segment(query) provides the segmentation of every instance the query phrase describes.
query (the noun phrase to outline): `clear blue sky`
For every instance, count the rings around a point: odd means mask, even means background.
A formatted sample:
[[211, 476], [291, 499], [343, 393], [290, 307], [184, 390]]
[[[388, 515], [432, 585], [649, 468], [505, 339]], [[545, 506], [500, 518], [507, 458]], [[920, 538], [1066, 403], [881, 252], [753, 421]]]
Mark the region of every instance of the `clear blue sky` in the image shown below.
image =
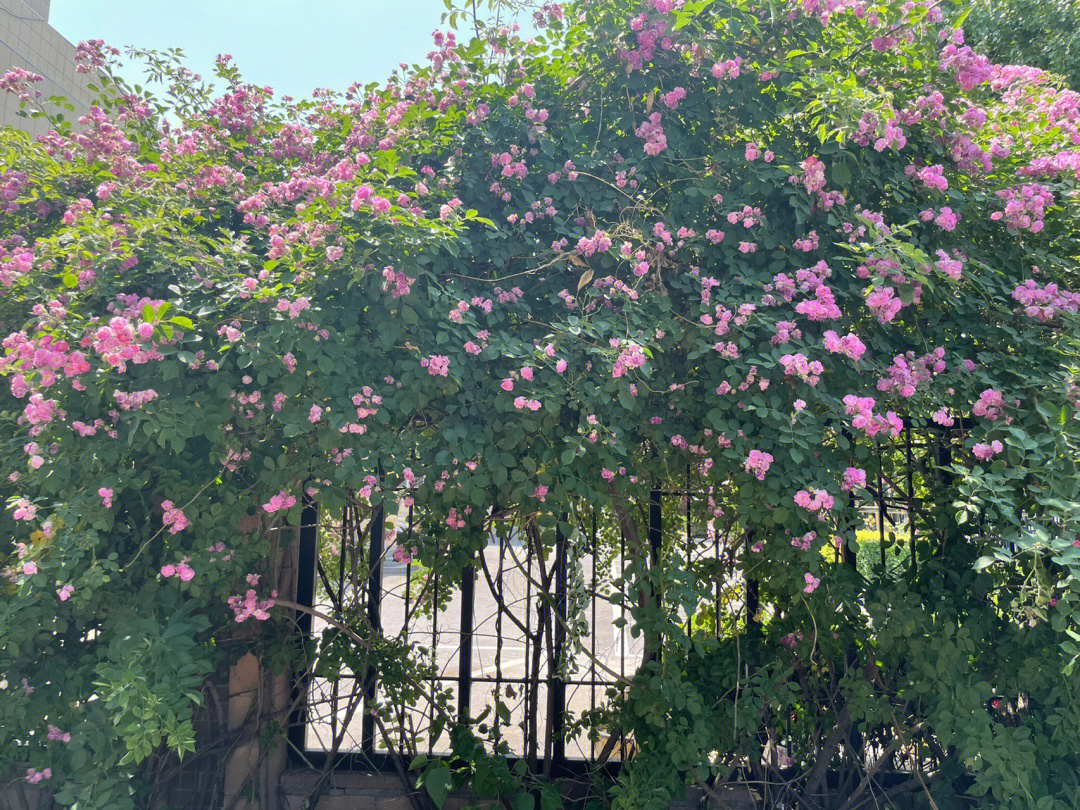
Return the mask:
[[[420, 62], [432, 48], [431, 32], [440, 26], [440, 14], [446, 9], [443, 0], [51, 0], [50, 23], [72, 43], [96, 37], [122, 49], [130, 45], [159, 49], [178, 46], [184, 50], [189, 68], [211, 79], [215, 55], [230, 52], [247, 81], [274, 87], [277, 96], [307, 97], [316, 86], [342, 90], [353, 82], [383, 81], [400, 62]], [[126, 79], [140, 78], [125, 72]]]

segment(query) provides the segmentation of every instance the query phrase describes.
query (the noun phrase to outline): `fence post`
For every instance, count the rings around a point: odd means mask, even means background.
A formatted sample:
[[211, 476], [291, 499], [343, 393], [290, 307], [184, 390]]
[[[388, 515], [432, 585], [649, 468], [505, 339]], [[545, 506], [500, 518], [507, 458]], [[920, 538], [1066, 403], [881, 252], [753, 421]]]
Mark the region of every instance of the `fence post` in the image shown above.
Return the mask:
[[758, 626], [757, 616], [759, 609], [759, 581], [749, 575], [751, 547], [754, 541], [754, 529], [747, 529], [743, 558], [743, 572], [746, 594], [746, 624], [748, 631]]
[[555, 571], [553, 576], [555, 587], [553, 611], [554, 615], [553, 632], [553, 660], [549, 661], [549, 721], [552, 737], [552, 760], [553, 770], [563, 765], [565, 758], [565, 740], [564, 736], [566, 701], [566, 685], [564, 675], [558, 668], [565, 651], [567, 612], [567, 539], [562, 530], [562, 523], [567, 519], [565, 515], [558, 517], [556, 525]]
[[[857, 560], [856, 551], [852, 546], [857, 544], [857, 534], [859, 529], [860, 517], [857, 509], [855, 493], [853, 489], [848, 494], [848, 504], [852, 522], [850, 528], [854, 534], [851, 538], [843, 537], [843, 544], [840, 551], [841, 561], [850, 567], [857, 570]], [[856, 441], [854, 436], [844, 428], [841, 435], [846, 439], [853, 450]]]
[[[662, 604], [663, 595], [658, 584], [653, 580], [658, 571], [658, 566], [662, 548], [662, 494], [659, 489], [653, 488], [649, 495], [648, 528], [649, 558], [647, 576], [650, 581], [647, 584], [647, 592], [650, 596], [653, 604], [659, 609]], [[644, 633], [643, 664], [655, 658], [658, 652], [659, 640], [653, 633]]]
[[[476, 573], [474, 564], [462, 569], [461, 596], [462, 600], [459, 639], [459, 672], [458, 676], [459, 702], [459, 721], [466, 724], [470, 718], [473, 656], [473, 639], [475, 580]], [[484, 553], [482, 548], [480, 553]]]
[[907, 492], [907, 502], [909, 542], [909, 549], [912, 577], [918, 578], [918, 566], [916, 552], [915, 519], [915, 498], [913, 476], [913, 468], [914, 464], [910, 423], [905, 427], [905, 461]]
[[[265, 750], [260, 736], [267, 729], [288, 724], [294, 682], [291, 673], [286, 671], [276, 675], [249, 651], [229, 668], [227, 722], [229, 734], [235, 735], [235, 742], [223, 760], [223, 802], [225, 807], [276, 810], [280, 807], [280, 783], [288, 758], [288, 746], [285, 740], [275, 741], [273, 748]], [[291, 596], [299, 592], [299, 553], [305, 535], [302, 526], [299, 530], [282, 528], [271, 529], [279, 541], [292, 534], [271, 559], [270, 570], [276, 572], [276, 585], [281, 593]], [[260, 628], [250, 623], [240, 632], [245, 635], [258, 633]]]
[[[318, 510], [316, 502], [305, 494], [298, 543], [295, 600], [300, 605], [313, 606], [318, 555]], [[306, 728], [308, 717], [306, 694], [308, 687], [307, 678], [302, 675], [294, 679], [291, 698], [294, 709], [290, 717], [287, 732], [291, 758], [298, 759], [297, 754], [306, 748]], [[294, 625], [300, 644], [305, 646], [311, 643], [312, 618], [309, 613], [295, 611]]]
[[[380, 502], [373, 512], [369, 527], [368, 572], [368, 619], [373, 637], [381, 632], [381, 622], [380, 609], [382, 585], [382, 560], [385, 526], [384, 504]], [[375, 720], [373, 712], [378, 674], [370, 663], [365, 674], [365, 702], [362, 723], [361, 748], [365, 755], [372, 756], [375, 752]]]

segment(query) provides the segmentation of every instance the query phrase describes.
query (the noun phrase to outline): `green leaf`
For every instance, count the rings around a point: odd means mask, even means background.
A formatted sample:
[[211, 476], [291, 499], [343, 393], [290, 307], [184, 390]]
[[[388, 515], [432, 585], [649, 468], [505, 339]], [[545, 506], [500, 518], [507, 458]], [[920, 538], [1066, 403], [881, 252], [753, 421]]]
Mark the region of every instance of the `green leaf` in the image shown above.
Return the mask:
[[426, 772], [423, 780], [425, 789], [431, 798], [436, 808], [441, 808], [449, 794], [452, 786], [452, 773], [444, 763], [438, 763]]
[[495, 705], [495, 711], [500, 720], [505, 724], [509, 724], [511, 721], [511, 714], [509, 709], [504, 702], [500, 700]]

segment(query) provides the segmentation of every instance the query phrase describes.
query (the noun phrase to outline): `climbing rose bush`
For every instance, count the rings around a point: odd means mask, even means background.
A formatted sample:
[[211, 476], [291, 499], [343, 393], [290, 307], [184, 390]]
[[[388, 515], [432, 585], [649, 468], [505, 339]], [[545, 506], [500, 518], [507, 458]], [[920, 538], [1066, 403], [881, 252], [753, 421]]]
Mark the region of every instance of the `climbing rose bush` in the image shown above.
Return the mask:
[[[538, 10], [534, 40], [494, 28], [468, 43], [440, 31], [428, 61], [384, 83], [290, 102], [245, 79], [224, 55], [212, 91], [169, 56], [141, 54], [170, 90], [163, 101], [141, 93], [115, 75], [116, 53], [97, 42], [80, 46], [81, 59], [100, 74], [101, 100], [73, 126], [38, 96], [36, 75], [12, 70], [0, 84], [55, 125], [45, 137], [0, 132], [0, 298], [5, 551], [0, 609], [0, 760], [68, 806], [114, 808], [148, 804], [154, 765], [168, 752], [196, 752], [191, 719], [205, 683], [247, 649], [304, 665], [279, 588], [289, 540], [307, 498], [334, 514], [349, 495], [371, 506], [409, 493], [422, 531], [392, 552], [454, 578], [499, 520], [531, 525], [548, 547], [592, 508], [615, 514], [631, 539], [650, 489], [692, 485], [708, 499], [707, 525], [759, 585], [752, 615], [706, 632], [685, 622], [702, 611], [721, 576], [673, 554], [635, 554], [621, 588], [654, 652], [603, 720], [634, 735], [639, 751], [608, 789], [618, 808], [662, 807], [686, 785], [747, 774], [818, 801], [829, 770], [846, 772], [848, 806], [871, 806], [887, 791], [845, 747], [853, 734], [905, 749], [912, 738], [937, 770], [904, 788], [934, 806], [1071, 807], [1080, 789], [1076, 665], [1079, 626], [1077, 261], [1080, 97], [1035, 68], [996, 64], [969, 48], [935, 3], [596, 0]], [[912, 566], [866, 570], [847, 565], [879, 475], [900, 475], [905, 432], [939, 436], [945, 448], [922, 469]], [[374, 668], [407, 681], [409, 652], [387, 644]], [[480, 745], [460, 750], [455, 780], [494, 766]], [[484, 790], [507, 796], [536, 785], [505, 769]]]

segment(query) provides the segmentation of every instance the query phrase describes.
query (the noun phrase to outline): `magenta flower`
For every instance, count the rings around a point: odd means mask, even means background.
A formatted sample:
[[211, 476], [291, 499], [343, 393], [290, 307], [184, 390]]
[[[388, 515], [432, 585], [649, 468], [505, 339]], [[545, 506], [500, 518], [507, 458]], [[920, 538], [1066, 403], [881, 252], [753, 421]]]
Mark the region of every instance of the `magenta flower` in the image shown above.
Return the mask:
[[753, 448], [749, 453], [744, 465], [744, 468], [747, 473], [753, 473], [759, 481], [764, 479], [767, 472], [775, 458], [770, 454]]
[[163, 518], [163, 525], [169, 528], [170, 534], [176, 534], [188, 527], [190, 522], [180, 508], [176, 507], [172, 501], [167, 500], [162, 502], [162, 507], [164, 511]]
[[843, 474], [841, 488], [844, 491], [850, 491], [856, 487], [866, 488], [866, 471], [859, 468], [851, 467], [847, 467]]
[[973, 446], [973, 454], [979, 459], [983, 461], [989, 460], [999, 453], [1003, 452], [1003, 445], [1001, 441], [997, 440], [993, 440], [990, 444], [982, 443], [978, 443]]
[[63, 731], [59, 728], [50, 724], [48, 724], [47, 739], [50, 741], [56, 741], [64, 743], [69, 743], [71, 740], [71, 733]]
[[429, 375], [447, 377], [450, 359], [446, 356], [438, 355], [432, 355], [432, 357], [421, 359], [421, 366], [428, 370]]
[[266, 600], [259, 600], [254, 589], [248, 589], [244, 597], [236, 596], [229, 597], [227, 603], [234, 612], [234, 620], [239, 624], [250, 618], [254, 618], [259, 621], [267, 621], [270, 617], [268, 611], [274, 606], [277, 595], [277, 591], [271, 591], [271, 598]]
[[822, 489], [813, 489], [811, 490], [799, 490], [794, 496], [794, 502], [799, 506], [811, 512], [825, 512], [832, 509], [834, 505], [834, 498]]
[[37, 784], [45, 780], [51, 779], [52, 773], [51, 768], [46, 768], [40, 771], [34, 768], [28, 768], [25, 777], [26, 781], [30, 784]]
[[263, 504], [263, 508], [269, 515], [292, 507], [296, 504], [296, 497], [289, 494], [283, 489], [277, 494], [272, 496], [266, 504]]
[[938, 214], [934, 221], [943, 230], [951, 232], [956, 228], [961, 218], [959, 214], [955, 214], [950, 207], [943, 207]]
[[647, 362], [647, 357], [641, 347], [635, 343], [630, 343], [623, 348], [617, 358], [612, 371], [612, 377], [617, 378], [622, 377], [628, 369], [642, 367]]
[[31, 521], [36, 517], [36, 507], [24, 498], [20, 498], [16, 503], [16, 507], [13, 513], [13, 519]]
[[918, 171], [918, 178], [928, 188], [942, 192], [948, 190], [948, 182], [943, 173], [945, 168], [940, 164], [925, 167]]
[[983, 391], [972, 407], [973, 414], [991, 421], [996, 421], [1002, 414], [1006, 406], [1005, 400], [1002, 392], [991, 388]]

